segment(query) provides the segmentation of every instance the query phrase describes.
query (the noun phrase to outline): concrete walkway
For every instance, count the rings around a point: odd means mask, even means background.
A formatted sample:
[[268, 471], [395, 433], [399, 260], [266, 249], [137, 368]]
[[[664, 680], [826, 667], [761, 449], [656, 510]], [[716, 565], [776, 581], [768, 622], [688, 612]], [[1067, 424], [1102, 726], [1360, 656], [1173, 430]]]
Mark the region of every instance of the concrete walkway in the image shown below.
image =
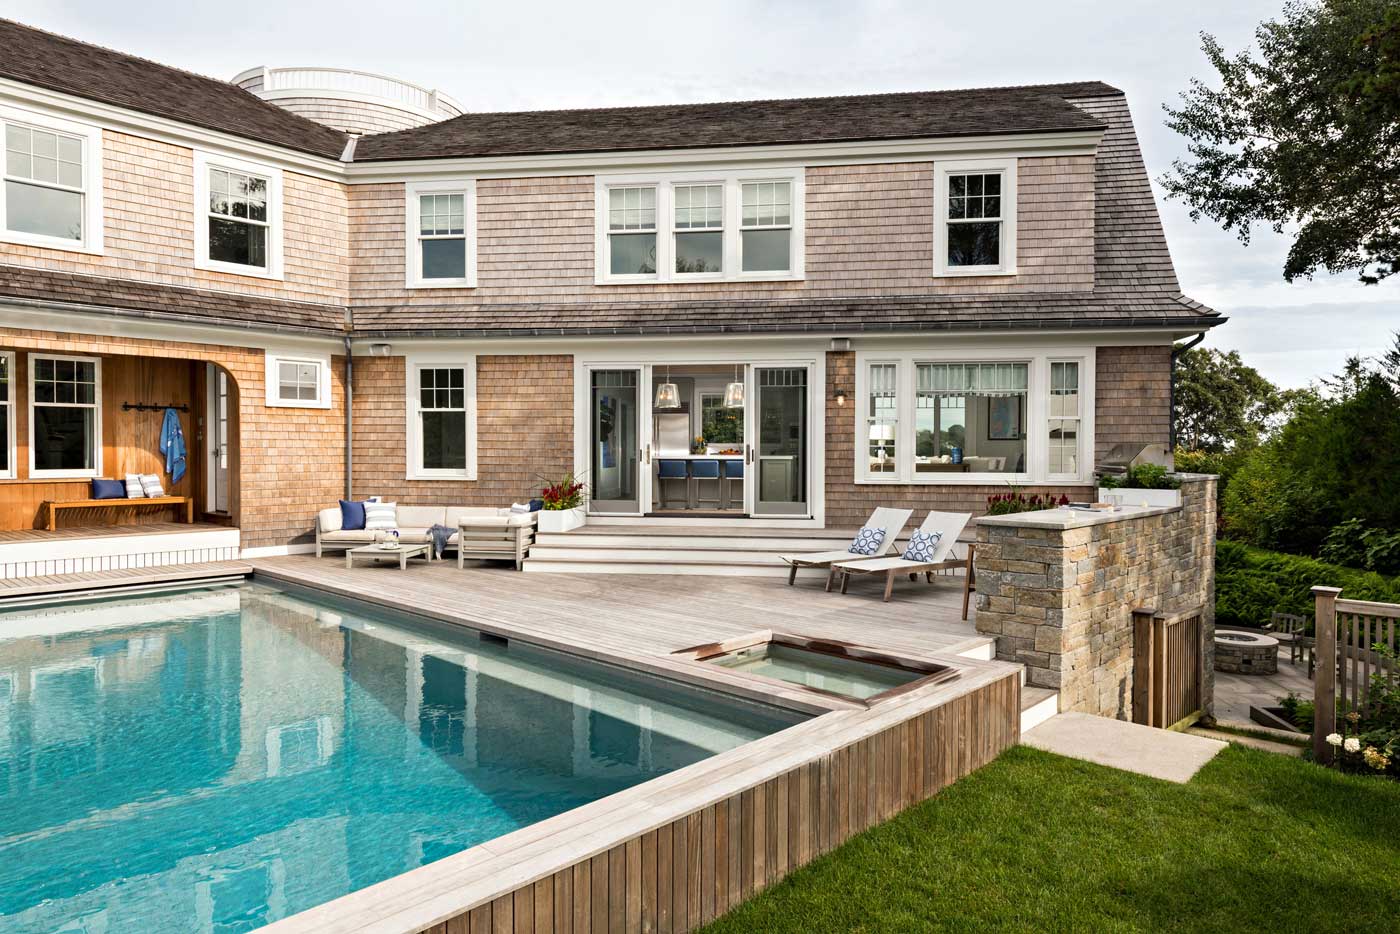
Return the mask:
[[1065, 756], [1173, 782], [1186, 783], [1202, 767], [1227, 746], [1226, 742], [1075, 712], [1059, 713], [1023, 735], [1022, 742], [1029, 746]]

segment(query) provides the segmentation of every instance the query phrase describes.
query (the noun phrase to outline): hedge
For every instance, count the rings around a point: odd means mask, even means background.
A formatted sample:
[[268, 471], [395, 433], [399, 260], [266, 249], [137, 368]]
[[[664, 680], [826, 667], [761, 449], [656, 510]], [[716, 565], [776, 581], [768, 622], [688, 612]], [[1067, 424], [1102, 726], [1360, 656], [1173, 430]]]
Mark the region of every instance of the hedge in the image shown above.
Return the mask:
[[1311, 558], [1264, 550], [1226, 539], [1217, 541], [1216, 623], [1221, 629], [1234, 626], [1257, 627], [1267, 624], [1273, 611], [1287, 612], [1312, 617], [1315, 602], [1309, 590], [1318, 585], [1341, 587], [1344, 597], [1400, 604], [1400, 578], [1330, 564]]

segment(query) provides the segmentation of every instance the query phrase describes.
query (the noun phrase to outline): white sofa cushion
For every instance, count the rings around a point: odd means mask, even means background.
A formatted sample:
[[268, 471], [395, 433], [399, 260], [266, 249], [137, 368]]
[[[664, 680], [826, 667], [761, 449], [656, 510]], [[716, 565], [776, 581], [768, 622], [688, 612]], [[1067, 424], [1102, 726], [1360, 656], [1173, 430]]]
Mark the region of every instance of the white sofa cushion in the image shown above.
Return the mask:
[[373, 543], [375, 532], [367, 530], [346, 530], [341, 529], [329, 532], [322, 532], [321, 542], [327, 544], [344, 543]]
[[318, 523], [319, 529], [322, 534], [341, 531], [343, 520], [342, 511], [338, 506], [318, 511]]
[[419, 506], [399, 505], [397, 509], [397, 523], [401, 530], [406, 528], [425, 529], [429, 528], [435, 524], [445, 524], [446, 507], [436, 506]]

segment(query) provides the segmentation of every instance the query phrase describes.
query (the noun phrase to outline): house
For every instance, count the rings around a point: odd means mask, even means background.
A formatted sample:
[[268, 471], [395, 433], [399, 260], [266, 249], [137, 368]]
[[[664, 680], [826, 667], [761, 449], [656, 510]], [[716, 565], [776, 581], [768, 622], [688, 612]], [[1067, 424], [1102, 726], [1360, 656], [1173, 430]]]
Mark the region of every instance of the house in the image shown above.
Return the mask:
[[[6, 147], [0, 207], [0, 531], [41, 526], [46, 502], [85, 499], [92, 478], [154, 471], [206, 521], [235, 526], [248, 555], [307, 549], [313, 512], [350, 493], [424, 504], [507, 505], [570, 470], [587, 477], [597, 520], [821, 529], [856, 527], [876, 504], [981, 511], [987, 496], [1014, 485], [1038, 492], [1088, 497], [1096, 461], [1117, 444], [1168, 444], [1173, 343], [1225, 320], [1180, 292], [1123, 92], [1101, 82], [803, 99], [517, 113], [477, 113], [442, 94], [391, 78], [328, 68], [254, 68], [225, 83], [4, 20], [0, 24], [0, 116]], [[189, 449], [187, 473], [173, 485], [156, 446], [165, 406], [178, 407]], [[144, 515], [95, 512], [90, 522], [141, 522]]]

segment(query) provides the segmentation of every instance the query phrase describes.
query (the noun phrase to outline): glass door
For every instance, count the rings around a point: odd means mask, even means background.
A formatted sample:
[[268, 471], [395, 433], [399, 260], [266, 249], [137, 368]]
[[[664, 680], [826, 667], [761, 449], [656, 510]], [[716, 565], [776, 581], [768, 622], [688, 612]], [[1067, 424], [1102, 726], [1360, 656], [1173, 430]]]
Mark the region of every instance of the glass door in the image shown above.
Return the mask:
[[757, 516], [808, 516], [809, 366], [753, 366], [751, 370], [749, 398], [751, 403], [746, 421], [749, 496], [751, 514]]
[[206, 364], [207, 378], [209, 459], [207, 504], [206, 509], [211, 512], [224, 513], [229, 512], [229, 389], [227, 372], [212, 364]]
[[649, 420], [650, 400], [644, 389], [648, 384], [643, 367], [589, 368], [589, 453], [587, 482], [590, 492], [590, 512], [597, 514], [641, 515], [649, 501]]

